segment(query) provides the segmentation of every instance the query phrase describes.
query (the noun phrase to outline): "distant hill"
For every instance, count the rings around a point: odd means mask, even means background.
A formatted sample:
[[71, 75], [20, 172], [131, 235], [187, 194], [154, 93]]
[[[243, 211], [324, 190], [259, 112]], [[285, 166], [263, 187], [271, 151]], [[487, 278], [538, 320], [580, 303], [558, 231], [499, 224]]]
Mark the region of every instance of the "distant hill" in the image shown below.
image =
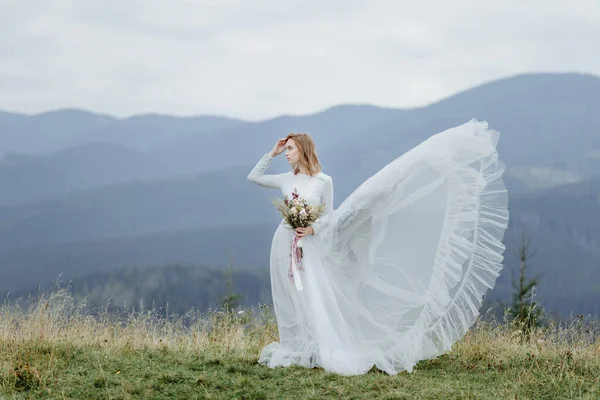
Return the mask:
[[332, 176], [343, 177], [338, 193], [345, 196], [359, 183], [405, 151], [421, 142], [432, 134], [463, 123], [473, 118], [488, 121], [491, 128], [502, 133], [499, 143], [500, 154], [508, 169], [507, 180], [512, 193], [545, 188], [560, 184], [577, 182], [600, 174], [600, 113], [596, 112], [600, 99], [600, 78], [592, 75], [570, 74], [526, 74], [499, 80], [470, 89], [426, 107], [410, 110], [395, 119], [371, 129], [361, 131], [338, 144], [321, 149], [319, 153], [326, 161]]
[[207, 131], [217, 130], [238, 125], [244, 121], [215, 116], [181, 117], [152, 114], [121, 119], [74, 109], [66, 109], [35, 115], [0, 112], [0, 206], [22, 204], [75, 191], [123, 182], [164, 178], [177, 175], [192, 175], [194, 171], [182, 171], [175, 168], [177, 160], [161, 159], [149, 153], [151, 149], [159, 148], [185, 135], [200, 135]]
[[0, 117], [0, 154], [7, 152], [18, 152], [33, 153], [53, 151], [69, 146], [69, 141], [73, 141], [70, 145], [80, 144], [79, 139], [85, 136], [92, 130], [106, 128], [117, 122], [116, 118], [106, 115], [97, 114], [86, 111], [74, 109], [66, 109], [34, 115], [29, 115], [1, 112]]
[[163, 232], [132, 237], [94, 241], [76, 241], [61, 244], [7, 249], [0, 252], [0, 297], [8, 292], [19, 293], [25, 290], [31, 290], [39, 285], [46, 285], [60, 276], [65, 280], [84, 277], [91, 274], [105, 272], [130, 267], [146, 268], [177, 264], [190, 265], [202, 265], [213, 268], [221, 268], [230, 263], [235, 268], [241, 269], [262, 270], [268, 268], [269, 246], [273, 234], [277, 226], [277, 222], [267, 224], [218, 227], [210, 229], [173, 232]]
[[[114, 185], [109, 187], [83, 191], [22, 206], [0, 207], [0, 250], [15, 247], [45, 246], [49, 244], [116, 238], [154, 232], [212, 228], [245, 224], [252, 224], [277, 220], [276, 212], [268, 200], [268, 196], [278, 196], [276, 191], [267, 192], [249, 183], [246, 178], [248, 169], [233, 169], [225, 172], [211, 173], [165, 181], [141, 182]], [[235, 206], [242, 198], [245, 207]]]
[[[283, 116], [263, 121], [250, 122], [216, 116], [176, 117], [161, 115], [143, 115], [122, 119], [76, 110], [63, 110], [32, 116], [0, 112], [0, 154], [5, 153], [1, 166], [8, 167], [16, 159], [27, 160], [33, 153], [56, 164], [67, 165], [72, 172], [66, 173], [50, 164], [45, 168], [21, 166], [21, 170], [0, 173], [9, 174], [1, 187], [3, 192], [11, 194], [0, 200], [0, 205], [23, 204], [45, 197], [121, 182], [165, 178], [169, 176], [188, 176], [238, 167], [248, 168], [281, 137], [292, 131], [308, 132], [314, 137], [325, 170], [336, 179], [336, 195], [345, 197], [364, 180], [392, 160], [434, 133], [463, 123], [473, 118], [489, 121], [491, 127], [504, 133], [498, 146], [508, 167], [507, 181], [512, 192], [522, 192], [581, 181], [597, 175], [600, 170], [600, 117], [594, 105], [600, 103], [600, 78], [591, 75], [571, 74], [529, 74], [502, 79], [464, 91], [432, 105], [414, 109], [394, 109], [363, 105], [340, 105], [314, 114], [298, 116]], [[103, 154], [107, 147], [97, 149], [94, 156], [89, 157], [90, 150], [102, 143], [113, 145], [114, 149]], [[13, 176], [25, 175], [23, 187]], [[124, 157], [124, 146], [132, 153], [131, 158]], [[123, 145], [122, 151], [113, 150]]]
[[7, 153], [0, 161], [0, 188], [4, 188], [0, 197], [0, 206], [23, 204], [76, 191], [119, 183], [164, 178], [173, 176], [168, 167], [146, 153], [119, 145], [107, 143], [90, 143], [47, 154], [33, 155], [14, 153]]
[[496, 296], [511, 291], [510, 282], [519, 267], [517, 253], [522, 227], [530, 238], [533, 256], [530, 261], [533, 273], [538, 273], [542, 276], [538, 294], [538, 298], [551, 310], [567, 315], [569, 312], [600, 315], [600, 179], [596, 178], [585, 182], [561, 186], [536, 193], [512, 197], [510, 204], [511, 217], [507, 234], [504, 241], [507, 247], [505, 258], [505, 270], [497, 282]]
[[[85, 156], [73, 157], [63, 153], [48, 157], [57, 165], [62, 157], [72, 160], [64, 163], [73, 172], [52, 172], [52, 168], [29, 169], [22, 183], [10, 176], [1, 191], [8, 193], [0, 204], [14, 204], [19, 199], [24, 203], [35, 199], [35, 191], [63, 191], [54, 197], [41, 202], [0, 209], [0, 248], [11, 245], [52, 243], [77, 239], [90, 239], [168, 230], [199, 228], [239, 221], [256, 222], [268, 217], [265, 213], [235, 213], [227, 199], [260, 195], [256, 188], [246, 182], [245, 177], [252, 166], [283, 133], [293, 129], [310, 131], [316, 138], [325, 171], [334, 178], [336, 205], [366, 179], [395, 158], [430, 135], [475, 117], [488, 120], [491, 127], [503, 133], [499, 145], [502, 158], [508, 166], [506, 179], [511, 195], [589, 179], [600, 173], [600, 116], [589, 103], [600, 99], [600, 79], [594, 76], [570, 74], [541, 74], [513, 77], [472, 89], [430, 106], [412, 110], [392, 110], [360, 105], [336, 107], [314, 115], [298, 117], [282, 117], [258, 123], [240, 123], [232, 127], [185, 135], [166, 144], [151, 154], [134, 153], [127, 157], [123, 152], [105, 157], [106, 163]], [[289, 170], [280, 157], [273, 163], [272, 172]], [[160, 174], [179, 174], [187, 171], [186, 177], [166, 178]], [[209, 218], [198, 218], [207, 209], [213, 210]], [[165, 117], [153, 117], [161, 127]], [[158, 180], [151, 182], [137, 182], [151, 178]], [[78, 147], [78, 151], [85, 153], [86, 147]], [[80, 191], [92, 185], [94, 190]], [[71, 229], [60, 228], [68, 223]], [[63, 176], [69, 183], [60, 182]]]
[[[228, 128], [207, 132], [202, 135], [189, 135], [156, 148], [153, 152], [158, 158], [164, 161], [169, 160], [178, 171], [191, 173], [212, 170], [217, 170], [249, 165], [255, 162], [275, 144], [276, 140], [292, 132], [306, 132], [310, 134], [321, 149], [327, 146], [334, 146], [346, 140], [346, 138], [369, 129], [375, 129], [382, 124], [404, 115], [406, 110], [383, 108], [366, 105], [342, 105], [314, 114], [302, 116], [283, 116], [261, 122], [247, 123]], [[330, 160], [323, 159], [326, 165], [331, 165]]]
[[[251, 122], [215, 117], [180, 118], [156, 115], [120, 119], [76, 110], [66, 110], [34, 116], [0, 113], [0, 146], [13, 146], [0, 163], [0, 229], [0, 290], [12, 290], [44, 284], [61, 273], [78, 277], [133, 266], [161, 266], [171, 263], [222, 266], [231, 251], [241, 268], [263, 268], [268, 262], [268, 247], [278, 217], [268, 199], [280, 193], [251, 185], [245, 178], [255, 162], [289, 131], [307, 131], [314, 136], [325, 171], [334, 178], [336, 207], [361, 183], [396, 157], [434, 133], [475, 118], [488, 121], [491, 128], [502, 132], [499, 144], [501, 156], [508, 168], [506, 179], [510, 197], [511, 223], [507, 237], [506, 269], [490, 299], [508, 294], [510, 271], [523, 222], [539, 252], [531, 262], [544, 275], [539, 294], [549, 306], [559, 311], [599, 312], [594, 299], [598, 299], [600, 240], [598, 199], [600, 195], [600, 112], [600, 77], [574, 74], [529, 74], [507, 78], [470, 89], [432, 105], [416, 109], [401, 110], [362, 105], [344, 105], [306, 116], [284, 116], [264, 121]], [[283, 172], [289, 168], [284, 159], [277, 158], [268, 172]]]
[[[183, 265], [170, 265], [156, 268], [144, 268], [132, 267], [94, 273], [66, 282], [62, 282], [62, 286], [69, 286], [75, 299], [86, 299], [86, 306], [91, 310], [105, 309], [112, 310], [148, 309], [156, 309], [164, 314], [168, 311], [169, 315], [177, 314], [182, 315], [193, 309], [204, 313], [210, 309], [222, 309], [223, 298], [231, 294], [242, 294], [238, 304], [245, 308], [271, 303], [270, 280], [267, 268], [256, 270], [245, 270], [233, 269], [231, 275], [231, 288], [227, 282], [228, 277], [222, 268], [212, 268]], [[10, 294], [11, 298], [27, 297], [48, 290], [53, 286], [47, 286], [36, 290], [26, 290]]]
[[[538, 297], [550, 310], [565, 315], [571, 312], [600, 314], [600, 198], [600, 178], [526, 195], [512, 196], [510, 202], [510, 224], [504, 240], [507, 247], [505, 254], [505, 267], [494, 289], [486, 298], [490, 302], [500, 299], [506, 301], [511, 291], [511, 281], [518, 267], [517, 251], [523, 227], [530, 237], [534, 256], [531, 260], [532, 272], [542, 274]], [[6, 249], [0, 252], [0, 294], [9, 290], [33, 288], [38, 282], [49, 282], [63, 273], [66, 278], [83, 277], [90, 273], [105, 272], [131, 266], [147, 267], [178, 263], [222, 267], [232, 260], [235, 267], [242, 269], [263, 270], [269, 266], [269, 251], [272, 237], [277, 225], [277, 216], [272, 212], [268, 223], [223, 226], [198, 230], [159, 233], [124, 238], [85, 242], [75, 241], [53, 245]], [[259, 205], [260, 199], [252, 199], [250, 203]]]
[[28, 153], [32, 154], [52, 152], [66, 148], [94, 142], [106, 142], [135, 148], [139, 150], [146, 150], [156, 144], [176, 138], [180, 135], [234, 126], [242, 122], [241, 120], [215, 116], [179, 117], [153, 114], [133, 116], [123, 119], [76, 109], [63, 109], [35, 115], [0, 112], [0, 154], [8, 152]]
[[[58, 124], [45, 127], [40, 133], [36, 122], [38, 118], [47, 117], [12, 114], [2, 120], [0, 113], [0, 157], [4, 150], [4, 158], [0, 160], [0, 186], [8, 195], [0, 198], [0, 206], [26, 204], [41, 199], [116, 183], [153, 179], [164, 179], [171, 176], [191, 176], [228, 167], [242, 166], [265, 151], [265, 141], [257, 139], [270, 134], [277, 138], [302, 126], [318, 137], [318, 132], [324, 133], [323, 143], [335, 143], [351, 132], [388, 120], [404, 111], [366, 106], [340, 106], [314, 115], [299, 117], [279, 117], [268, 121], [252, 123], [232, 119], [206, 116], [185, 118], [156, 115], [137, 116], [122, 120], [114, 119], [103, 119], [98, 116], [79, 111], [58, 111], [50, 114]], [[84, 130], [76, 134], [76, 128], [60, 131], [60, 126], [67, 125], [70, 115], [77, 115], [78, 126]], [[6, 129], [2, 129], [3, 121]]]

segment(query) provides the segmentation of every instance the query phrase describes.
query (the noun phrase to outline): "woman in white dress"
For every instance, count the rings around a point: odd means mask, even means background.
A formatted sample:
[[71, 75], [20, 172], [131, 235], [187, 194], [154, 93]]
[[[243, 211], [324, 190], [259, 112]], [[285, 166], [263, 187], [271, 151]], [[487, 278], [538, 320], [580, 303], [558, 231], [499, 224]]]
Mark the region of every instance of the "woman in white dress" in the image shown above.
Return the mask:
[[[418, 361], [443, 354], [466, 333], [478, 315], [483, 296], [493, 286], [502, 267], [503, 237], [508, 221], [507, 194], [502, 178], [503, 168], [496, 151], [498, 133], [488, 129], [487, 123], [473, 120], [465, 124], [434, 135], [396, 159], [362, 184], [335, 211], [333, 207], [333, 179], [321, 171], [313, 142], [307, 134], [293, 134], [278, 141], [272, 151], [264, 155], [248, 176], [249, 181], [262, 186], [278, 189], [290, 198], [294, 189], [311, 204], [325, 203], [326, 211], [311, 227], [294, 230], [281, 222], [274, 235], [271, 248], [270, 267], [273, 303], [279, 331], [279, 341], [267, 345], [261, 352], [259, 362], [270, 367], [289, 366], [319, 367], [343, 375], [363, 375], [374, 366], [392, 375], [404, 370], [410, 372]], [[269, 176], [264, 173], [273, 158], [284, 151], [293, 171]], [[303, 244], [302, 271], [292, 267], [291, 251], [294, 235], [301, 237]]]

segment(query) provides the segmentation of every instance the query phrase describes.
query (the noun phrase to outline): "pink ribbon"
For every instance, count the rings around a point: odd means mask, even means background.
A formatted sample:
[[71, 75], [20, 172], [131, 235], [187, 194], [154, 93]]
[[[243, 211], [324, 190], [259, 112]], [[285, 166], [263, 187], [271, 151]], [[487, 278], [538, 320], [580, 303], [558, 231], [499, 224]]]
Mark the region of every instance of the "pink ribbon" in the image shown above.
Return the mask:
[[[288, 276], [292, 284], [295, 284], [294, 263], [296, 267], [295, 269], [299, 271], [304, 271], [302, 260], [302, 258], [300, 255], [300, 249], [297, 245], [298, 241], [300, 238], [296, 234], [291, 242], [290, 257], [290, 263], [288, 271]], [[299, 284], [298, 290], [302, 289], [300, 281]]]

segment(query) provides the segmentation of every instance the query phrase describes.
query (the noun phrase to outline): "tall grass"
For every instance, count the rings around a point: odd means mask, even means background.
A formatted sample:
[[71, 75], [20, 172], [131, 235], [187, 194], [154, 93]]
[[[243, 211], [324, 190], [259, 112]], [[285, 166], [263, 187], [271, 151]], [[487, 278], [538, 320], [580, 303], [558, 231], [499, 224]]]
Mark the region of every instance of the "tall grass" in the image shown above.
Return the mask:
[[277, 327], [270, 307], [232, 312], [211, 311], [206, 313], [191, 311], [183, 315], [170, 315], [161, 310], [131, 310], [118, 314], [102, 310], [88, 311], [83, 303], [77, 303], [65, 288], [18, 302], [6, 301], [0, 308], [0, 393], [18, 398], [382, 398], [600, 398], [600, 322], [596, 319], [578, 316], [567, 322], [552, 322], [527, 337], [509, 322], [499, 322], [488, 316], [482, 317], [461, 341], [457, 342], [450, 352], [435, 359], [420, 362], [412, 374], [404, 373], [391, 377], [374, 370], [362, 377], [342, 377], [316, 369], [290, 368], [272, 370], [256, 364], [261, 347], [277, 339]]

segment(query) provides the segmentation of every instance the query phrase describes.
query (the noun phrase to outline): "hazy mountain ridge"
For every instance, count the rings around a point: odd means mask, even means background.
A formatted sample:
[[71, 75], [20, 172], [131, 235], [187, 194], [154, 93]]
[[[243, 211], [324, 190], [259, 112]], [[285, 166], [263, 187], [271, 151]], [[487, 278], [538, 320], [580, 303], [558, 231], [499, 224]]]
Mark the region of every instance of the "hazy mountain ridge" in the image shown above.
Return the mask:
[[[358, 185], [390, 161], [430, 135], [474, 118], [488, 121], [491, 128], [502, 132], [498, 148], [508, 168], [506, 180], [510, 195], [511, 224], [507, 237], [507, 270], [515, 253], [522, 221], [540, 251], [533, 262], [538, 270], [552, 275], [541, 283], [540, 296], [547, 296], [548, 305], [562, 312], [575, 303], [584, 312], [599, 312], [596, 306], [580, 299], [600, 299], [599, 290], [593, 282], [598, 282], [600, 239], [598, 209], [600, 162], [600, 115], [593, 106], [600, 103], [600, 78], [576, 74], [538, 74], [513, 77], [473, 88], [424, 108], [401, 110], [359, 105], [334, 107], [312, 115], [284, 116], [264, 121], [247, 122], [230, 119], [182, 119], [172, 132], [170, 116], [133, 117], [129, 122], [95, 114], [76, 114], [86, 131], [78, 137], [71, 128], [44, 145], [71, 140], [69, 134], [85, 142], [91, 132], [104, 132], [101, 124], [112, 127], [106, 138], [122, 140], [117, 144], [100, 144], [114, 149], [123, 162], [112, 169], [111, 181], [91, 178], [97, 173], [85, 152], [96, 145], [86, 144], [42, 156], [9, 154], [0, 164], [0, 183], [5, 195], [0, 204], [5, 204], [12, 195], [12, 206], [0, 207], [0, 265], [3, 290], [31, 287], [55, 278], [61, 272], [80, 277], [95, 271], [173, 263], [224, 265], [225, 253], [232, 251], [240, 267], [261, 268], [267, 263], [270, 240], [278, 218], [268, 199], [280, 193], [249, 184], [245, 177], [256, 161], [270, 149], [275, 140], [290, 131], [308, 131], [315, 138], [326, 173], [334, 177], [336, 207]], [[5, 138], [2, 126], [24, 124], [30, 118], [0, 112], [0, 140]], [[508, 293], [509, 273], [502, 273], [492, 297]], [[277, 158], [268, 172], [286, 172], [285, 160]], [[82, 174], [71, 183], [51, 184], [69, 176], [68, 168]], [[47, 191], [43, 201], [22, 189], [28, 187]], [[66, 114], [59, 113], [44, 116], [50, 121]], [[198, 122], [205, 128], [186, 132]], [[98, 162], [98, 169], [108, 172], [107, 165]], [[571, 185], [546, 189], [570, 181]]]
[[[193, 309], [203, 312], [208, 310], [221, 308], [223, 299], [229, 294], [243, 294], [238, 303], [245, 308], [271, 303], [269, 274], [267, 269], [259, 270], [242, 270], [232, 269], [231, 274], [231, 287], [228, 287], [228, 276], [222, 268], [214, 268], [185, 265], [168, 265], [161, 267], [150, 267], [144, 268], [130, 267], [101, 272], [95, 272], [68, 282], [60, 281], [62, 287], [68, 286], [74, 297], [79, 300], [85, 299], [86, 306], [91, 310], [105, 309], [112, 310], [149, 309], [158, 309], [165, 313], [182, 315]], [[39, 291], [23, 291], [12, 293], [11, 298], [27, 297], [32, 294], [50, 291], [54, 284], [39, 288]]]
[[[533, 185], [541, 188], [574, 180], [569, 176], [564, 177], [557, 172], [568, 172], [579, 181], [600, 174], [600, 158], [591, 156], [600, 148], [600, 116], [594, 105], [600, 104], [600, 78], [591, 75], [569, 74], [534, 74], [508, 78], [473, 88], [426, 107], [410, 110], [399, 118], [380, 126], [377, 130], [362, 132], [348, 138], [341, 144], [331, 148], [326, 147], [319, 152], [333, 168], [333, 177], [349, 170], [353, 171], [342, 194], [346, 194], [363, 179], [375, 172], [402, 153], [421, 142], [432, 134], [466, 122], [472, 118], [488, 122], [491, 128], [502, 133], [498, 146], [502, 160], [506, 163], [513, 187], [520, 189]], [[546, 177], [531, 172], [537, 168], [549, 170]]]
[[[511, 290], [511, 281], [518, 267], [517, 250], [521, 236], [521, 226], [531, 238], [532, 250], [537, 254], [531, 259], [532, 273], [542, 273], [538, 297], [551, 310], [566, 316], [571, 311], [579, 313], [600, 313], [600, 267], [599, 263], [600, 247], [600, 179], [526, 195], [512, 196], [510, 203], [510, 224], [504, 240], [507, 247], [505, 254], [505, 267], [494, 289], [488, 296], [489, 301], [500, 299], [506, 301]], [[0, 252], [0, 265], [13, 266], [9, 268], [0, 268], [0, 290], [6, 291], [18, 284], [22, 290], [31, 289], [41, 278], [48, 282], [64, 272], [65, 278], [84, 277], [91, 272], [100, 273], [132, 266], [158, 266], [175, 263], [194, 265], [224, 266], [231, 262], [235, 268], [267, 271], [270, 244], [278, 219], [270, 204], [264, 211], [266, 216], [261, 224], [230, 225], [192, 231], [164, 232], [133, 237], [90, 242], [73, 242], [35, 248], [9, 249]], [[268, 193], [264, 193], [262, 201], [267, 204]], [[258, 204], [261, 199], [253, 199], [252, 204]], [[596, 298], [595, 302], [583, 301]]]
[[[0, 249], [28, 246], [43, 246], [48, 244], [126, 236], [169, 230], [180, 230], [257, 223], [270, 219], [274, 221], [277, 216], [271, 212], [273, 207], [264, 196], [268, 193], [271, 197], [279, 195], [274, 191], [266, 192], [250, 184], [245, 178], [250, 170], [237, 168], [223, 172], [206, 173], [197, 176], [159, 181], [119, 184], [70, 194], [25, 205], [6, 207], [0, 207]], [[246, 207], [236, 207], [235, 202], [244, 199]]]
[[65, 149], [52, 153], [31, 155], [27, 154], [7, 153], [0, 162], [0, 187], [8, 188], [0, 198], [0, 206], [23, 204], [72, 192], [124, 182], [161, 179], [174, 176], [167, 166], [146, 153], [119, 145], [102, 142], [85, 144]]
[[219, 227], [207, 229], [172, 232], [162, 232], [138, 236], [92, 241], [80, 241], [50, 245], [7, 249], [0, 251], [0, 293], [31, 291], [39, 285], [45, 285], [56, 279], [62, 274], [64, 280], [84, 277], [90, 274], [137, 266], [146, 268], [159, 267], [169, 264], [202, 265], [213, 268], [221, 268], [230, 263], [235, 269], [268, 269], [269, 244], [277, 225], [276, 221], [272, 223]]
[[[175, 117], [156, 115], [137, 116], [122, 120], [111, 120], [110, 126], [89, 130], [74, 138], [65, 138], [60, 135], [52, 142], [52, 146], [61, 148], [50, 153], [37, 151], [31, 154], [10, 149], [9, 141], [5, 141], [4, 157], [0, 162], [0, 175], [10, 166], [19, 164], [23, 171], [5, 171], [7, 182], [0, 182], [12, 194], [0, 200], [0, 205], [13, 205], [26, 203], [53, 196], [58, 196], [74, 191], [122, 182], [164, 178], [170, 176], [191, 176], [205, 172], [245, 165], [266, 152], [264, 141], [257, 138], [272, 135], [273, 141], [300, 126], [304, 127], [316, 137], [322, 136], [322, 143], [334, 143], [340, 140], [351, 130], [379, 123], [404, 112], [399, 110], [367, 106], [356, 106], [348, 105], [335, 107], [314, 115], [304, 116], [284, 116], [261, 122], [246, 122], [228, 118], [214, 117]], [[89, 171], [90, 177], [78, 185], [72, 181], [64, 183], [61, 179], [66, 173], [49, 161], [43, 170], [39, 170], [37, 182], [35, 173], [40, 160], [54, 160], [65, 157], [61, 164], [68, 164], [69, 155], [72, 162], [68, 166], [71, 171]], [[129, 150], [132, 155], [130, 163], [123, 157], [118, 167], [124, 173], [109, 175], [104, 172], [114, 167], [113, 155], [108, 152], [101, 158], [102, 152], [111, 146], [115, 149], [120, 148], [122, 153]], [[25, 184], [15, 183], [11, 175], [23, 172], [30, 173]], [[97, 147], [98, 155], [95, 160], [87, 159], [85, 152], [92, 146]], [[82, 153], [78, 162], [71, 156], [78, 151]], [[0, 139], [4, 139], [5, 133], [0, 128]], [[140, 167], [139, 157], [145, 159]], [[144, 165], [153, 172], [146, 173]], [[28, 188], [38, 185], [38, 190]], [[65, 112], [59, 111], [54, 114], [61, 115]], [[102, 181], [98, 176], [107, 176]]]
[[211, 170], [218, 170], [250, 165], [271, 149], [277, 139], [284, 137], [291, 132], [308, 132], [319, 146], [334, 146], [353, 134], [383, 123], [405, 113], [405, 110], [390, 109], [371, 106], [358, 106], [347, 105], [330, 108], [320, 113], [302, 116], [283, 116], [261, 122], [247, 123], [233, 127], [207, 132], [202, 135], [189, 135], [158, 148], [152, 153], [162, 160], [171, 160], [173, 167], [183, 173], [194, 173]]
[[139, 150], [148, 150], [152, 146], [185, 134], [233, 126], [244, 122], [238, 119], [215, 116], [203, 116], [183, 117], [155, 114], [137, 115], [122, 119], [110, 116], [77, 109], [63, 109], [34, 115], [0, 112], [0, 154], [7, 152], [32, 153], [46, 153], [93, 142], [101, 141], [133, 147]]

